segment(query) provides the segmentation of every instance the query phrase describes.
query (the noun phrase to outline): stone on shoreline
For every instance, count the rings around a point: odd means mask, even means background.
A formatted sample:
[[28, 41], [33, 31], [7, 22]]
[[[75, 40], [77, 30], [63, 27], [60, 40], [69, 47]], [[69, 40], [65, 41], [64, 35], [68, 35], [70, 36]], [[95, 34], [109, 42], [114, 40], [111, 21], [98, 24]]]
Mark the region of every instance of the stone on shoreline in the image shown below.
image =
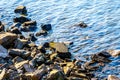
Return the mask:
[[0, 32], [4, 31], [5, 29], [5, 28], [1, 21], [0, 22]]
[[48, 32], [47, 34], [47, 31], [41, 30], [41, 31], [36, 33], [36, 35], [37, 37], [43, 35], [43, 36], [47, 36]]
[[87, 23], [86, 25], [82, 20], [78, 25], [83, 28], [86, 28], [87, 27]]
[[14, 11], [16, 13], [22, 14], [26, 15], [27, 14], [27, 10], [25, 6], [21, 5], [17, 7]]
[[9, 47], [9, 45], [13, 44], [16, 39], [17, 39], [17, 35], [12, 33], [6, 32], [2, 32], [4, 33], [0, 33], [0, 44], [4, 46], [5, 48], [8, 47]]
[[120, 78], [119, 78], [114, 75], [108, 75], [108, 80], [120, 80]]
[[22, 34], [20, 30], [16, 27], [15, 27], [11, 29], [11, 32], [17, 34]]
[[8, 56], [8, 52], [7, 49], [5, 49], [1, 44], [0, 46], [0, 57], [5, 58]]

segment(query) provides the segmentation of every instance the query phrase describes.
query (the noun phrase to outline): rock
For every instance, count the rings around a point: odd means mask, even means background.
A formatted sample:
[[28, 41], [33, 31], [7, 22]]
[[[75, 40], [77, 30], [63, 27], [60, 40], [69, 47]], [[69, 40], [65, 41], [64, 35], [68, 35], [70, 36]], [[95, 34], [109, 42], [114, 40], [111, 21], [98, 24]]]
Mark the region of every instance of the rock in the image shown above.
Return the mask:
[[5, 49], [1, 44], [0, 46], [0, 57], [5, 58], [8, 56], [8, 52], [7, 49]]
[[28, 44], [28, 40], [22, 39], [17, 39], [15, 42], [15, 48], [20, 49], [21, 49], [26, 45]]
[[56, 59], [57, 55], [57, 53], [54, 53], [50, 55], [50, 60], [54, 61]]
[[108, 80], [120, 80], [120, 78], [119, 78], [114, 75], [108, 75]]
[[86, 28], [87, 27], [87, 23], [86, 25], [82, 20], [78, 25], [83, 28]]
[[17, 22], [18, 23], [14, 23], [11, 27], [11, 28], [18, 27], [18, 29], [21, 25], [21, 23]]
[[22, 34], [18, 28], [16, 27], [15, 27], [11, 29], [11, 32], [17, 34]]
[[7, 76], [7, 70], [4, 68], [0, 74], [0, 80], [5, 80]]
[[23, 61], [25, 60], [20, 57], [19, 56], [15, 57], [12, 61], [14, 62], [12, 63], [18, 63]]
[[5, 28], [1, 21], [0, 22], [0, 32], [3, 31], [5, 31]]
[[20, 61], [22, 62], [17, 63], [14, 65], [16, 69], [21, 69], [19, 68], [23, 67], [23, 65], [29, 63], [29, 61], [27, 60], [23, 61]]
[[106, 52], [101, 52], [96, 54], [95, 54], [91, 56], [91, 58], [93, 61], [100, 62], [110, 62], [112, 60], [107, 59], [111, 56]]
[[32, 20], [24, 16], [20, 16], [22, 17], [17, 17], [12, 20], [16, 23], [17, 22], [18, 22], [22, 24], [23, 23], [29, 21], [30, 21]]
[[9, 51], [9, 55], [11, 55], [13, 57], [19, 56], [23, 58], [26, 58], [30, 56], [30, 52], [26, 51], [27, 50], [16, 49], [12, 49], [10, 50]]
[[25, 6], [21, 5], [22, 6], [18, 6], [14, 11], [16, 13], [22, 14], [26, 15], [27, 14], [27, 10]]
[[69, 52], [67, 47], [64, 43], [60, 43], [56, 42], [54, 43], [52, 42], [49, 44], [51, 48], [55, 49], [58, 54], [59, 57], [63, 59], [68, 58], [72, 57], [71, 56], [71, 53]]
[[65, 78], [65, 77], [62, 71], [61, 71], [54, 69], [49, 73], [47, 80], [64, 80]]
[[35, 34], [30, 34], [30, 40], [34, 42], [35, 41], [38, 39], [33, 35]]
[[4, 46], [6, 49], [6, 47], [10, 47], [10, 45], [14, 43], [14, 42], [17, 38], [17, 35], [12, 33], [6, 32], [2, 33], [0, 33], [0, 44]]
[[42, 46], [38, 46], [38, 51], [39, 49], [41, 53], [46, 53], [46, 49]]
[[34, 70], [34, 68], [30, 65], [27, 63], [23, 65], [24, 68], [26, 72], [33, 72]]
[[108, 52], [111, 56], [115, 57], [120, 55], [120, 50], [119, 49], [117, 50], [108, 50]]
[[37, 25], [36, 21], [26, 21], [28, 22], [24, 22], [22, 25], [22, 26], [21, 30], [24, 31], [33, 31], [37, 28], [36, 25]]
[[24, 22], [22, 25], [23, 27], [30, 26], [36, 26], [37, 25], [36, 21], [26, 21], [28, 22]]
[[51, 24], [42, 24], [41, 27], [42, 30], [47, 31], [48, 31], [52, 29]]
[[47, 69], [39, 69], [41, 70], [36, 70], [33, 72], [25, 73], [23, 76], [23, 80], [42, 80], [42, 77], [47, 73]]
[[37, 38], [38, 36], [42, 36], [43, 34], [43, 36], [47, 36], [48, 32], [47, 34], [47, 31], [41, 30], [41, 31], [36, 33]]

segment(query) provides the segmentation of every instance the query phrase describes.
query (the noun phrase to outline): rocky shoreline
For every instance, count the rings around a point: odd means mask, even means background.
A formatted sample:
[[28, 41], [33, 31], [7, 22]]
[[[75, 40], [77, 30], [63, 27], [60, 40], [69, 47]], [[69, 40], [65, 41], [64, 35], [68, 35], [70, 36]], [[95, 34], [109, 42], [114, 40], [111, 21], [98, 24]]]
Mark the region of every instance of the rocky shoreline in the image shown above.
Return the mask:
[[[37, 29], [37, 22], [35, 21], [33, 21], [29, 18], [27, 18], [27, 10], [25, 6], [19, 6], [13, 11], [17, 14], [18, 14], [22, 15], [19, 17], [15, 17], [13, 20], [14, 24], [8, 29], [7, 28], [6, 30], [4, 25], [0, 20], [0, 80], [120, 80], [119, 78], [113, 75], [107, 75], [109, 76], [103, 79], [99, 79], [99, 77], [96, 77], [94, 73], [99, 69], [104, 67], [106, 64], [111, 62], [111, 61], [110, 57], [114, 57], [120, 55], [120, 51], [118, 50], [110, 50], [101, 52], [91, 55], [90, 56], [90, 61], [86, 61], [86, 62], [81, 60], [77, 60], [73, 58], [72, 59], [72, 55], [69, 51], [68, 46], [72, 45], [74, 43], [72, 42], [46, 42], [42, 45], [37, 46], [34, 42], [36, 41], [38, 36], [47, 36], [47, 35], [51, 29], [52, 31], [52, 25], [50, 24], [42, 24], [41, 27], [41, 31], [35, 34], [31, 34], [29, 35], [30, 37], [29, 38], [25, 38], [22, 34], [22, 32], [29, 32], [34, 30]], [[80, 22], [79, 25], [79, 26], [83, 28], [87, 27], [87, 26], [84, 22]]]

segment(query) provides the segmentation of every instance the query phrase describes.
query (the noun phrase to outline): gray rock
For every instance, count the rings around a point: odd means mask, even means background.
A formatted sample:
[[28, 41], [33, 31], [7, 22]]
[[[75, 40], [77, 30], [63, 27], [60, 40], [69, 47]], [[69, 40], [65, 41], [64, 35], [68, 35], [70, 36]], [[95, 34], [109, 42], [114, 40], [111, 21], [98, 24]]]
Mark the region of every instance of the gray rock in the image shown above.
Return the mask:
[[0, 57], [5, 58], [8, 56], [8, 52], [7, 49], [5, 49], [1, 44], [0, 46]]

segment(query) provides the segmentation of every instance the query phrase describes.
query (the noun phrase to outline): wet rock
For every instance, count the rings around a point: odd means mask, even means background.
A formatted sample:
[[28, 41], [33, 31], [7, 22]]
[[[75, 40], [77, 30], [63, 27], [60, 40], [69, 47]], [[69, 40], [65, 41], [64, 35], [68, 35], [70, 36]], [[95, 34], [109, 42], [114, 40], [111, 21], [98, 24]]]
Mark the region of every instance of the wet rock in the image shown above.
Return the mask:
[[30, 34], [30, 40], [34, 42], [35, 41], [38, 39], [33, 35], [35, 34]]
[[23, 23], [29, 21], [30, 21], [32, 20], [24, 16], [20, 16], [22, 17], [17, 17], [12, 20], [16, 23], [17, 22], [18, 22], [22, 24]]
[[83, 78], [87, 78], [87, 75], [83, 73], [79, 73], [71, 72], [71, 74], [70, 75], [74, 77]]
[[55, 69], [53, 69], [49, 74], [47, 80], [64, 80], [65, 79], [64, 74], [63, 72]]
[[11, 29], [11, 32], [17, 34], [22, 34], [18, 28], [16, 27], [15, 27]]
[[27, 10], [25, 6], [21, 5], [22, 6], [18, 6], [14, 11], [16, 13], [22, 14], [26, 15], [27, 14]]
[[14, 63], [18, 63], [23, 61], [25, 60], [18, 56], [16, 57], [12, 60]]
[[1, 44], [0, 46], [0, 57], [5, 58], [8, 56], [8, 52], [7, 49], [5, 49]]
[[28, 22], [24, 22], [22, 25], [21, 30], [24, 31], [33, 31], [37, 28], [36, 25], [37, 25], [36, 21], [26, 21]]
[[42, 46], [38, 46], [38, 51], [39, 49], [41, 53], [46, 53], [46, 49]]
[[26, 45], [28, 44], [28, 40], [22, 39], [17, 39], [15, 42], [15, 48], [20, 49], [21, 49]]
[[1, 21], [0, 22], [0, 32], [5, 30], [5, 28]]
[[72, 57], [71, 56], [71, 54], [68, 50], [67, 46], [63, 43], [56, 43], [58, 42], [54, 43], [51, 42], [50, 45], [51, 48], [55, 49], [58, 54], [59, 57], [63, 59], [68, 58]]
[[9, 55], [11, 55], [13, 57], [19, 56], [23, 58], [26, 58], [30, 56], [30, 52], [26, 51], [27, 50], [16, 49], [12, 49], [10, 50], [9, 51]]
[[0, 33], [0, 44], [4, 46], [6, 48], [10, 47], [10, 45], [14, 43], [14, 42], [17, 38], [17, 35], [12, 33], [6, 32], [2, 33]]
[[25, 73], [22, 78], [24, 79], [22, 80], [27, 80], [25, 79], [30, 80], [42, 80], [42, 78], [47, 72], [47, 70], [45, 69], [39, 69], [41, 70], [36, 70], [33, 72]]
[[47, 31], [48, 31], [52, 29], [51, 24], [42, 24], [41, 27], [42, 30]]
[[82, 21], [78, 24], [78, 25], [83, 28], [86, 28], [87, 26], [87, 24]]
[[18, 27], [18, 29], [21, 25], [21, 23], [17, 22], [18, 23], [14, 23], [11, 27], [11, 28]]
[[34, 68], [30, 65], [27, 63], [28, 64], [24, 64], [23, 66], [26, 72], [33, 72], [34, 70]]
[[43, 36], [47, 36], [48, 32], [47, 34], [47, 31], [41, 30], [41, 31], [36, 33], [37, 38], [38, 36], [42, 36], [43, 34]]
[[120, 55], [120, 50], [119, 49], [117, 50], [108, 50], [108, 52], [111, 56], [115, 57]]
[[17, 69], [21, 69], [19, 68], [23, 67], [23, 65], [29, 63], [29, 61], [27, 60], [23, 61], [20, 62], [15, 64], [15, 68]]
[[7, 75], [7, 70], [4, 68], [0, 74], [0, 80], [5, 80], [8, 74]]
[[108, 75], [108, 80], [120, 80], [120, 78], [119, 78], [114, 75]]
[[57, 53], [54, 53], [50, 55], [50, 60], [52, 60], [52, 61], [56, 59], [57, 55]]
[[106, 52], [101, 52], [96, 54], [95, 54], [91, 56], [91, 58], [93, 61], [100, 62], [109, 62], [112, 61], [107, 58], [111, 56]]

